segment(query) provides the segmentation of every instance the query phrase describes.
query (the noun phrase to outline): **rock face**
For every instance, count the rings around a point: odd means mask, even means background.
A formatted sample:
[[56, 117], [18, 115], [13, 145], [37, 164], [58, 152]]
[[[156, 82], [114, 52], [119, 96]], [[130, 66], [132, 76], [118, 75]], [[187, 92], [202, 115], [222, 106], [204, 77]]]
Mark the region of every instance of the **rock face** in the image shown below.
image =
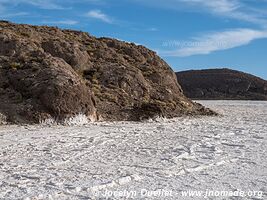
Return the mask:
[[227, 69], [210, 69], [206, 70], [196, 70], [180, 72], [176, 72], [177, 78], [183, 89], [186, 96], [190, 98], [197, 99], [221, 99], [244, 100], [267, 100], [267, 81], [252, 75], [238, 71]]
[[6, 116], [4, 116], [4, 115], [0, 113], [0, 125], [5, 125], [7, 122]]
[[84, 32], [68, 30], [62, 30], [55, 27], [22, 25], [1, 21], [0, 26], [0, 113], [6, 116], [8, 121], [16, 123], [36, 123], [51, 117], [59, 120], [79, 114], [83, 114], [96, 120], [139, 120], [157, 116], [174, 117], [186, 114], [192, 115], [199, 114], [215, 114], [199, 104], [194, 103], [183, 95], [181, 88], [177, 82], [175, 74], [168, 65], [153, 52], [142, 46], [107, 38], [96, 38]]

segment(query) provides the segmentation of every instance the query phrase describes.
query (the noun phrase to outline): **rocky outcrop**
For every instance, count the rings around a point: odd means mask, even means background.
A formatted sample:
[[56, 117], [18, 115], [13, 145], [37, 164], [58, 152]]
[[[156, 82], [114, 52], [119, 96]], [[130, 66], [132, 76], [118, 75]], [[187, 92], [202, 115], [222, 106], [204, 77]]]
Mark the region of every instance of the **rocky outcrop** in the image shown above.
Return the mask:
[[197, 99], [220, 99], [225, 100], [229, 99], [236, 100], [267, 100], [267, 81], [255, 76], [245, 73], [238, 71], [227, 69], [209, 69], [207, 70], [195, 70], [179, 72], [176, 72], [177, 78], [183, 89], [186, 96], [190, 98]]
[[152, 51], [142, 46], [107, 38], [96, 38], [84, 32], [60, 29], [55, 27], [22, 25], [1, 21], [0, 26], [0, 113], [6, 116], [8, 121], [16, 123], [37, 123], [48, 118], [53, 118], [60, 120], [79, 114], [84, 114], [94, 120], [139, 120], [157, 116], [174, 117], [183, 115], [210, 114], [214, 113], [200, 105], [193, 102], [184, 96], [173, 72], [169, 66]]

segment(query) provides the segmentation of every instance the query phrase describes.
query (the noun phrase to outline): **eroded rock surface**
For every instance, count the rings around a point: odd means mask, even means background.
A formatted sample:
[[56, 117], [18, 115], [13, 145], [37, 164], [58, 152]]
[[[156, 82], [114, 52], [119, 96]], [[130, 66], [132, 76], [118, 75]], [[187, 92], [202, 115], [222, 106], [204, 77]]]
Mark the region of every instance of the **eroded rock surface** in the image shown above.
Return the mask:
[[32, 122], [36, 123], [40, 121], [51, 117], [59, 120], [79, 114], [84, 114], [94, 120], [139, 120], [156, 116], [173, 117], [184, 115], [209, 114], [215, 114], [210, 110], [193, 102], [184, 96], [181, 88], [176, 79], [175, 74], [167, 64], [152, 51], [142, 46], [107, 38], [96, 38], [84, 32], [60, 29], [55, 27], [22, 25], [1, 21], [0, 26], [0, 112], [7, 116], [8, 121], [26, 123]]

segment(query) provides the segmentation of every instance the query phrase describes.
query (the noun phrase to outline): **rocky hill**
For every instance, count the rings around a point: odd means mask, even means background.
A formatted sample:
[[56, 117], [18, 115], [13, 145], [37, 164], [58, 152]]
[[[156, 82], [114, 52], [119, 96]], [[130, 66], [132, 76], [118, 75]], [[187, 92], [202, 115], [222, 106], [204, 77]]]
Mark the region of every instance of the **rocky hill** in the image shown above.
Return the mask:
[[36, 123], [48, 118], [60, 120], [79, 114], [84, 114], [94, 120], [140, 120], [157, 116], [174, 117], [183, 115], [214, 114], [211, 110], [193, 102], [184, 96], [180, 86], [177, 82], [175, 74], [167, 64], [152, 51], [142, 46], [107, 38], [97, 38], [81, 31], [65, 30], [53, 27], [16, 24], [0, 20], [0, 108], [1, 118], [14, 123]]
[[238, 71], [227, 69], [209, 69], [207, 70], [195, 70], [179, 72], [176, 73], [178, 81], [181, 85], [186, 96], [190, 98], [197, 99], [221, 99], [244, 100], [267, 100], [267, 81], [255, 76], [245, 73]]

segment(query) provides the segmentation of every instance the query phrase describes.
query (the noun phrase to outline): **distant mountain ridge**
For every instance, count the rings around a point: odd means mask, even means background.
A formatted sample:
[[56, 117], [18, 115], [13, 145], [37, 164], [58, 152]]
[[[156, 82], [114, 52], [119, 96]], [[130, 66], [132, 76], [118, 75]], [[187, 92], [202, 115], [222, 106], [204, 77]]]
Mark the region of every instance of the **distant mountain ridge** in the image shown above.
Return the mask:
[[256, 76], [246, 73], [239, 71], [233, 70], [226, 68], [220, 69], [191, 70], [187, 71], [176, 72], [177, 79], [181, 86], [183, 90], [185, 95], [190, 98], [197, 99], [205, 99], [240, 100], [267, 100], [267, 81]]

